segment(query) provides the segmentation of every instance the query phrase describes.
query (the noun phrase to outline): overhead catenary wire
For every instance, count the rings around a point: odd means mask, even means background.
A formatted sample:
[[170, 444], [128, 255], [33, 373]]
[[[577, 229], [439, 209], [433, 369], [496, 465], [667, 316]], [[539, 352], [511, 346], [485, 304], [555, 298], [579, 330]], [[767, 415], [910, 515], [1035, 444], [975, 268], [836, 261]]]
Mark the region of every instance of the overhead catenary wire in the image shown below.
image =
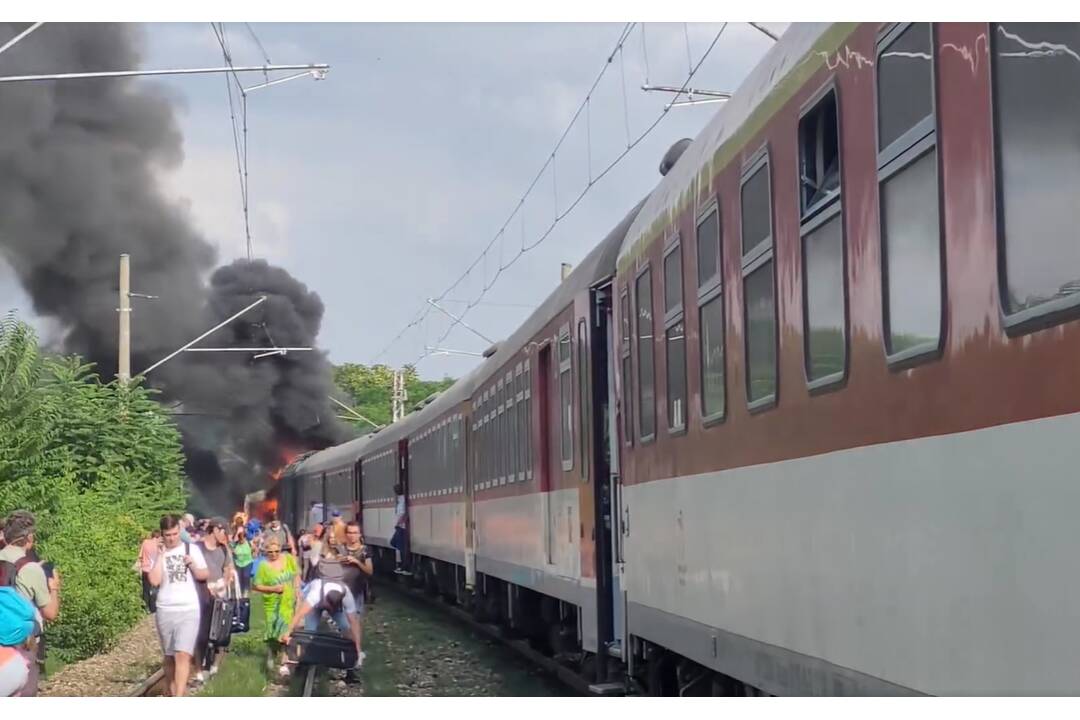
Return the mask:
[[[594, 92], [614, 60], [616, 55], [628, 39], [636, 23], [631, 22], [625, 24], [613, 49], [607, 54], [604, 64], [587, 92], [583, 101], [579, 106], [555, 144], [553, 150], [546, 156], [545, 161], [526, 188], [519, 201], [500, 228], [478, 255], [448, 288], [435, 298], [439, 302], [460, 285], [481, 263], [485, 263], [488, 252], [513, 220], [515, 215], [523, 215], [525, 201], [532, 193], [544, 174], [555, 155], [566, 139], [586, 106], [588, 100]], [[373, 361], [377, 361], [391, 349], [409, 329], [417, 326], [431, 310], [423, 307], [412, 320], [385, 346], [373, 357]], [[481, 281], [484, 293], [490, 288], [483, 277]], [[594, 183], [590, 182], [589, 187]]]
[[[485, 283], [485, 288], [478, 297], [464, 308], [459, 317], [463, 319], [473, 307], [477, 305], [504, 270], [512, 266], [520, 257], [546, 240], [559, 222], [574, 210], [595, 183], [604, 177], [657, 127], [672, 107], [670, 103], [665, 105], [658, 117], [597, 175], [562, 213], [557, 215], [551, 224], [534, 243], [527, 245], [504, 266], [500, 267], [491, 283]], [[714, 48], [728, 26], [728, 23], [723, 23], [696, 64], [691, 66], [689, 73], [676, 94], [675, 99], [685, 92], [694, 77]], [[451, 323], [434, 344], [439, 346], [459, 322], [455, 321]], [[411, 364], [415, 365], [426, 356], [425, 352]], [[444, 295], [449, 293], [460, 282], [460, 278]], [[626, 33], [621, 40], [625, 41]], [[621, 44], [617, 50], [621, 49]]]

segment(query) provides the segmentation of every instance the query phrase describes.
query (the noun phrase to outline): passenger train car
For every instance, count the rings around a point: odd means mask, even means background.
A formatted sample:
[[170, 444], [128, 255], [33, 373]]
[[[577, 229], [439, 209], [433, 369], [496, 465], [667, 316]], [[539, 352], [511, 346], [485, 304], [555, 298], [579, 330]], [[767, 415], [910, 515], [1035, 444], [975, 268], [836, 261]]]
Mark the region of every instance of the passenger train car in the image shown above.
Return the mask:
[[1073, 24], [872, 24], [793, 24], [694, 141], [673, 146], [660, 182], [526, 321], [471, 373], [426, 407], [373, 436], [310, 456], [284, 480], [294, 498], [349, 485], [370, 542], [385, 547], [393, 529], [393, 483], [405, 485], [417, 580], [594, 674], [600, 692], [625, 678], [654, 694], [1080, 694], [1074, 659], [1080, 643], [1080, 574], [1076, 568], [1080, 406], [1074, 359], [1080, 348], [1080, 26]]

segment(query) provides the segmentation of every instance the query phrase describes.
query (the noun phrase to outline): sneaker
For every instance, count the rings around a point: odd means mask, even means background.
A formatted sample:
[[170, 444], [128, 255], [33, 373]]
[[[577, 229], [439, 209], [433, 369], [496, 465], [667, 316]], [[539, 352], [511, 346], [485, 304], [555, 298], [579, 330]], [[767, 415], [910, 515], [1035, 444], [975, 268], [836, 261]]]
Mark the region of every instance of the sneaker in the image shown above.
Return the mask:
[[212, 665], [208, 672], [209, 676], [213, 676], [218, 672], [219, 668], [217, 664], [213, 664], [215, 665]]
[[204, 673], [200, 669], [195, 675], [193, 680], [197, 683], [205, 683], [205, 677]]
[[354, 670], [362, 669], [364, 658], [364, 653], [360, 653], [356, 662], [353, 667]]
[[279, 677], [286, 678], [291, 674], [287, 664], [282, 664], [278, 671]]

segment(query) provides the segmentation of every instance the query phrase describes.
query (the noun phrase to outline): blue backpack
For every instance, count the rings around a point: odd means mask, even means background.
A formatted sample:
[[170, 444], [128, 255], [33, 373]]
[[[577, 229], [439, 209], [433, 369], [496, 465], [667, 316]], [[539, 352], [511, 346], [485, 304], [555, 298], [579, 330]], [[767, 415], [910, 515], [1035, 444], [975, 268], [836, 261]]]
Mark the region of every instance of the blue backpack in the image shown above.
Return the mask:
[[0, 587], [0, 645], [7, 646], [17, 646], [22, 644], [35, 632], [36, 614], [33, 605], [13, 588], [9, 587]]

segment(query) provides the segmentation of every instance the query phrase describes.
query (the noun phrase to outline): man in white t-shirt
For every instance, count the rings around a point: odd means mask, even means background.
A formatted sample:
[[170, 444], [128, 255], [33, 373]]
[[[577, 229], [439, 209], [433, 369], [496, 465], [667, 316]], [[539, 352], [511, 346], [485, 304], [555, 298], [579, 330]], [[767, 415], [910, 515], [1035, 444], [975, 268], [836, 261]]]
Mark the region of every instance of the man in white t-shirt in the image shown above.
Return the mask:
[[348, 627], [357, 651], [358, 657], [355, 667], [359, 668], [362, 664], [363, 656], [360, 651], [360, 629], [355, 600], [350, 590], [343, 582], [319, 579], [315, 579], [308, 586], [305, 594], [294, 614], [291, 624], [284, 636], [280, 639], [283, 644], [288, 645], [291, 633], [303, 621], [308, 632], [317, 632], [322, 612], [326, 611], [341, 633]]
[[180, 520], [174, 514], [161, 517], [162, 547], [149, 573], [149, 583], [158, 588], [155, 621], [164, 656], [164, 672], [172, 696], [185, 695], [200, 624], [200, 603], [195, 580], [205, 581], [209, 575], [206, 562], [198, 546], [182, 542], [180, 538]]

